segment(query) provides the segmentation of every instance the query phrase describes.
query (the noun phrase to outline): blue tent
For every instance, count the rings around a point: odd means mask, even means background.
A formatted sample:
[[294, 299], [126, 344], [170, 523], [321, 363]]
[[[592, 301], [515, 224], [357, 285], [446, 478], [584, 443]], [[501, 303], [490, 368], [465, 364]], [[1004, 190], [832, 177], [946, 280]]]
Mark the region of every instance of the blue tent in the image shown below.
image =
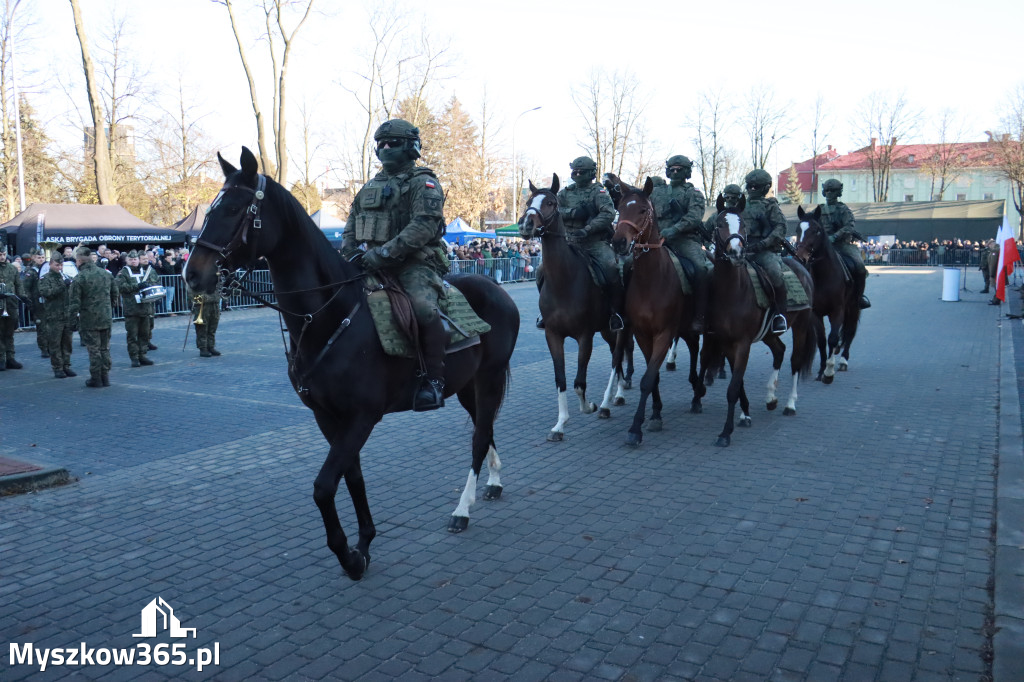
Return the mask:
[[492, 232], [483, 232], [472, 230], [468, 224], [460, 218], [457, 218], [447, 225], [444, 238], [447, 242], [456, 244], [463, 245], [475, 239], [494, 239], [496, 235]]
[[318, 210], [310, 216], [313, 221], [321, 230], [335, 248], [339, 248], [342, 242], [344, 229], [346, 223], [336, 217]]

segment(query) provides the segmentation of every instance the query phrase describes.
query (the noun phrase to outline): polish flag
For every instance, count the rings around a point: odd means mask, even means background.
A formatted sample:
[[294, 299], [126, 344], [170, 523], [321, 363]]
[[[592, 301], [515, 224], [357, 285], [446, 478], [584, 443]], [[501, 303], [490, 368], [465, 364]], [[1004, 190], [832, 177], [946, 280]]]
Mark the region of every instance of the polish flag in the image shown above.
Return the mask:
[[996, 298], [1004, 302], [1006, 301], [1006, 284], [1014, 269], [1014, 264], [1020, 262], [1021, 258], [1015, 242], [1013, 232], [1009, 225], [1008, 219], [1004, 215], [1004, 221], [996, 236], [996, 241], [999, 247], [999, 258], [996, 279]]

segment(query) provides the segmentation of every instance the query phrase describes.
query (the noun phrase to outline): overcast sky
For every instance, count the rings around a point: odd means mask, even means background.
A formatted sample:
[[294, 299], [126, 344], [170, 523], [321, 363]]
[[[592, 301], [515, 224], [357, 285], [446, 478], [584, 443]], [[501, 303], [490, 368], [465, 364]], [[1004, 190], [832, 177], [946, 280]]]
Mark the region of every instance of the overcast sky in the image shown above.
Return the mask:
[[[984, 139], [984, 131], [996, 127], [1001, 100], [1023, 78], [1019, 31], [1024, 22], [1024, 2], [1007, 0], [950, 1], [860, 0], [853, 2], [757, 2], [707, 3], [650, 1], [636, 4], [593, 0], [589, 2], [432, 0], [426, 3], [399, 2], [415, 24], [451, 41], [455, 64], [446, 80], [436, 84], [430, 99], [439, 104], [454, 92], [475, 115], [485, 90], [503, 123], [498, 139], [508, 152], [514, 121], [520, 112], [540, 105], [541, 109], [523, 116], [515, 130], [517, 151], [533, 160], [540, 171], [566, 173], [569, 160], [581, 153], [582, 119], [569, 93], [585, 83], [594, 67], [635, 72], [650, 99], [646, 117], [661, 158], [677, 153], [694, 155], [689, 132], [681, 125], [701, 89], [720, 86], [739, 107], [752, 85], [770, 85], [780, 102], [790, 101], [795, 134], [780, 145], [769, 171], [809, 156], [808, 116], [819, 93], [832, 115], [828, 142], [845, 153], [867, 143], [854, 135], [853, 112], [869, 92], [906, 90], [909, 102], [930, 117], [949, 106], [967, 121], [964, 141]], [[207, 0], [138, 1], [80, 0], [94, 53], [99, 52], [115, 11], [129, 17], [131, 57], [151, 75], [150, 82], [171, 89], [182, 72], [196, 111], [206, 113], [202, 126], [231, 159], [243, 144], [255, 149], [255, 128], [246, 84], [224, 7]], [[366, 63], [357, 54], [370, 40], [366, 29], [370, 0], [316, 0], [320, 13], [302, 29], [290, 69], [290, 143], [299, 144], [298, 104], [308, 101], [319, 133], [340, 144], [343, 129], [359, 118], [350, 95], [340, 86]], [[76, 143], [82, 123], [61, 83], [71, 87], [80, 110], [86, 110], [80, 56], [68, 0], [23, 0], [15, 20], [36, 20], [17, 48], [20, 78], [52, 137]], [[263, 45], [248, 48], [268, 89], [270, 78]], [[747, 146], [741, 130], [734, 129], [731, 143], [746, 155]], [[927, 121], [914, 141], [935, 141]], [[266, 113], [271, 109], [269, 90], [260, 104]], [[240, 11], [249, 0], [233, 0]]]

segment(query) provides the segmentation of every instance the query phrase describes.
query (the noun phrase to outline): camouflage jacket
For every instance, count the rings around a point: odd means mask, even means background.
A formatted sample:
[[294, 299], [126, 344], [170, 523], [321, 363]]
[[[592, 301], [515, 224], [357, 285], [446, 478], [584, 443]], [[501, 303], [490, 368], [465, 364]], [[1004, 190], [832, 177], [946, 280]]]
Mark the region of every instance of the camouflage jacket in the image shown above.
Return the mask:
[[[585, 187], [578, 187], [574, 182], [559, 191], [557, 195], [558, 206], [564, 224], [570, 235], [584, 242], [596, 240], [609, 242], [613, 234], [612, 224], [615, 216], [615, 209], [611, 198], [603, 186], [593, 183]], [[586, 206], [589, 210], [589, 216], [582, 220], [570, 217], [570, 213], [579, 206]]]
[[13, 316], [16, 320], [18, 315], [19, 301], [15, 295], [20, 296], [24, 296], [23, 284], [16, 267], [11, 262], [6, 262], [0, 265], [0, 281], [2, 292], [8, 295], [0, 299], [0, 303], [4, 308], [9, 316]]
[[393, 176], [382, 170], [358, 192], [353, 201], [343, 236], [342, 253], [349, 254], [362, 244], [370, 248], [387, 244], [392, 259], [398, 264], [410, 257], [433, 264], [439, 258], [444, 261], [441, 265], [446, 273], [448, 267], [447, 258], [440, 255], [442, 235], [445, 224], [443, 214], [444, 195], [439, 180], [430, 168], [414, 166]]
[[122, 297], [124, 317], [143, 317], [155, 315], [154, 304], [150, 302], [141, 303], [136, 301], [135, 295], [140, 289], [160, 283], [156, 270], [151, 267], [140, 267], [136, 273], [128, 265], [120, 270], [115, 278], [115, 282]]
[[822, 214], [822, 225], [834, 244], [850, 243], [854, 240], [855, 222], [852, 212], [845, 203], [837, 201], [836, 205], [821, 204]]
[[[40, 278], [38, 268], [33, 265], [24, 265], [20, 275], [22, 287], [23, 295], [30, 307], [34, 310], [40, 306], [39, 295], [39, 282]], [[36, 317], [39, 317], [37, 313]]]
[[755, 255], [765, 252], [778, 254], [786, 235], [786, 221], [777, 202], [774, 198], [748, 199], [742, 215], [746, 230], [746, 245], [743, 250], [750, 255]]
[[73, 325], [77, 319], [79, 329], [92, 330], [109, 329], [112, 325], [112, 302], [118, 297], [118, 291], [112, 275], [92, 262], [85, 262], [80, 268], [69, 289], [69, 320]]
[[40, 295], [44, 300], [42, 313], [41, 317], [45, 323], [62, 323], [68, 321], [69, 286], [70, 280], [66, 280], [62, 274], [55, 271], [49, 271], [39, 281], [39, 287]]
[[687, 182], [677, 186], [670, 185], [656, 186], [651, 195], [661, 234], [670, 244], [678, 239], [684, 239], [702, 243], [702, 222], [705, 209], [705, 197], [692, 183]]

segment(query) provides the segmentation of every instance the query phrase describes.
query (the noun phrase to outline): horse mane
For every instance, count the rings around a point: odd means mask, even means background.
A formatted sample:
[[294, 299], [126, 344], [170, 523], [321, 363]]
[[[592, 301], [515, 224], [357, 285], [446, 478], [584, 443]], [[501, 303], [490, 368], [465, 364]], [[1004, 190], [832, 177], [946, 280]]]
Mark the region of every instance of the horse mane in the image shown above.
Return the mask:
[[[319, 259], [322, 255], [327, 273], [332, 274], [336, 272], [332, 266], [341, 265], [342, 273], [349, 265], [337, 250], [333, 248], [326, 236], [316, 225], [301, 203], [282, 184], [267, 176], [267, 196], [273, 199], [277, 208], [282, 214], [282, 220], [285, 224], [302, 226], [310, 236], [310, 248], [313, 253], [307, 254], [311, 258]], [[285, 234], [285, 239], [290, 235]]]

